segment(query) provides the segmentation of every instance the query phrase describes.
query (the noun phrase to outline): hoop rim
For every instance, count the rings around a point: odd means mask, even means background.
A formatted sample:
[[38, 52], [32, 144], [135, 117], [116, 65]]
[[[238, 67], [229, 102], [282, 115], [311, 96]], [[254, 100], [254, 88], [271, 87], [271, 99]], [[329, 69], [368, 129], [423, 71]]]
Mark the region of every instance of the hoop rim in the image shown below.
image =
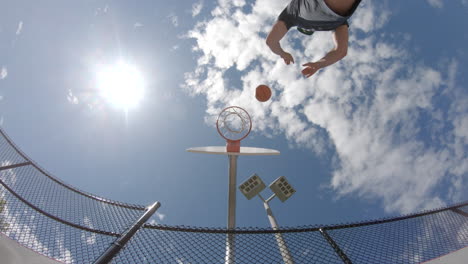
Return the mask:
[[[216, 123], [216, 127], [218, 132], [225, 140], [232, 141], [240, 141], [247, 137], [250, 133], [252, 128], [252, 122], [250, 114], [243, 108], [238, 106], [230, 106], [223, 109], [218, 116]], [[249, 128], [247, 132], [244, 136], [239, 139], [233, 140], [224, 136], [220, 130], [219, 126], [219, 122], [221, 114], [231, 108], [236, 108], [240, 109], [246, 113], [249, 120]]]

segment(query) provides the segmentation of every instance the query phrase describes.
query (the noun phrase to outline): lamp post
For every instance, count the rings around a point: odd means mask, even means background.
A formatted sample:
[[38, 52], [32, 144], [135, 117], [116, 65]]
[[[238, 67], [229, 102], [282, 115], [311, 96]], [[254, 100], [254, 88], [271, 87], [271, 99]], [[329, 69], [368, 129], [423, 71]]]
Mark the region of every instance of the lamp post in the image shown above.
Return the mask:
[[[242, 183], [239, 187], [240, 190], [248, 200], [252, 199], [253, 197], [258, 196], [262, 200], [271, 226], [273, 230], [278, 230], [278, 226], [277, 222], [269, 205], [269, 203], [274, 197], [278, 197], [283, 203], [292, 196], [296, 192], [294, 188], [289, 184], [284, 176], [280, 177], [270, 184], [269, 188], [275, 193], [266, 200], [261, 196], [260, 192], [264, 190], [266, 186], [260, 177], [256, 173], [248, 179]], [[286, 243], [283, 238], [281, 233], [275, 233], [275, 238], [282, 257], [285, 264], [294, 264], [294, 262]]]

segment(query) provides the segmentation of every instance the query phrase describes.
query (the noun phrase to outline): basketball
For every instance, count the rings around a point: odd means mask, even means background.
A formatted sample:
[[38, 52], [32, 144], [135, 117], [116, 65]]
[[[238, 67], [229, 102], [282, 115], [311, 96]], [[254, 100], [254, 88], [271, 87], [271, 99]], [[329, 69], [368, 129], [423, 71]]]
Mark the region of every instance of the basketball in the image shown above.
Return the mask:
[[271, 96], [272, 95], [271, 90], [267, 85], [262, 85], [264, 84], [257, 86], [255, 96], [257, 100], [261, 102], [265, 102], [269, 100]]

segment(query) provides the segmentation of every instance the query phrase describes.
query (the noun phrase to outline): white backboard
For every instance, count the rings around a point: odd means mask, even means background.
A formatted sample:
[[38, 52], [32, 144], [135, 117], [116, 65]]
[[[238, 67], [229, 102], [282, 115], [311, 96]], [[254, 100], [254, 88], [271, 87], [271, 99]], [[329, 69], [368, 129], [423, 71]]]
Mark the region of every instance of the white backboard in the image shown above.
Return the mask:
[[263, 148], [251, 147], [240, 147], [240, 152], [227, 152], [226, 150], [226, 146], [206, 146], [204, 147], [196, 147], [187, 149], [188, 152], [199, 153], [209, 154], [228, 155], [236, 155], [240, 156], [245, 155], [255, 156], [260, 155], [278, 155], [281, 153], [277, 150]]

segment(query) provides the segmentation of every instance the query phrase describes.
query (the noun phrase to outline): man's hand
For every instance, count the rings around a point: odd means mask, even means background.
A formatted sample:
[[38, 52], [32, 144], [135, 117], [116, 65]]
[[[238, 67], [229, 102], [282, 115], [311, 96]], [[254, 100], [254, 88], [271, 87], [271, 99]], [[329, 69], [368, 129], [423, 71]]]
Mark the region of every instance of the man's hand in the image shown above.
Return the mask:
[[302, 65], [305, 67], [302, 71], [303, 75], [308, 78], [316, 73], [320, 69], [328, 66], [337, 62], [346, 56], [348, 48], [348, 25], [342, 25], [336, 29], [333, 35], [334, 36], [335, 48], [329, 52], [321, 59], [315, 62], [310, 62]]
[[319, 64], [320, 63], [314, 62], [310, 62], [302, 65], [305, 67], [302, 71], [302, 74], [306, 77], [308, 78], [314, 74], [321, 68]]
[[283, 52], [281, 56], [281, 57], [288, 66], [291, 62], [294, 64], [294, 60], [291, 54], [286, 52]]

